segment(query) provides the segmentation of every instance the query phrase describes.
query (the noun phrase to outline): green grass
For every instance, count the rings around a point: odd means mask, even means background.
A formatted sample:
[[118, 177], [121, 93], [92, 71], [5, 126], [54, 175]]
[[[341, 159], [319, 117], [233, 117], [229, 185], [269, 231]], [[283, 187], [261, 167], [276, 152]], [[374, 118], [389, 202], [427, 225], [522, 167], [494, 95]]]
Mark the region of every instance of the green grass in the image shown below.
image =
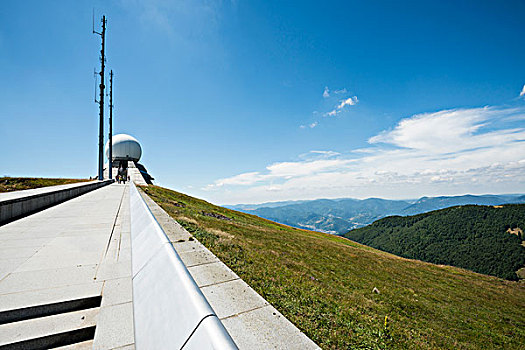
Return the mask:
[[[204, 201], [156, 186], [149, 186], [142, 189], [234, 271], [322, 348], [331, 349], [525, 349], [525, 285], [475, 273], [454, 267], [436, 265], [397, 257], [336, 236], [292, 228], [250, 215], [215, 206]], [[376, 287], [380, 294], [371, 292]]]
[[75, 183], [86, 181], [90, 181], [87, 179], [76, 179], [54, 178], [35, 178], [13, 177], [0, 177], [0, 192], [8, 192], [29, 189], [51, 186]]

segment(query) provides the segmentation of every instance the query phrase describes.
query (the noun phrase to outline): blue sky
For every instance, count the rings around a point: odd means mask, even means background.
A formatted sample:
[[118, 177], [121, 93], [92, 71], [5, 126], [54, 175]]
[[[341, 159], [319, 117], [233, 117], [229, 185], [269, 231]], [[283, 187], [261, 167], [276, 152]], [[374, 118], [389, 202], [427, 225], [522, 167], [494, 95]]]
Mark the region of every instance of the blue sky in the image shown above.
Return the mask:
[[48, 1], [4, 1], [0, 3], [0, 119], [1, 175], [28, 176], [89, 177], [97, 174], [98, 110], [93, 100], [95, 93], [93, 70], [98, 67], [99, 38], [91, 33], [93, 7], [98, 20], [103, 13], [108, 17], [107, 50], [108, 68], [115, 71], [114, 100], [114, 133], [130, 133], [143, 144], [143, 163], [160, 185], [221, 204], [248, 203], [294, 199], [356, 197], [410, 198], [437, 195], [523, 192], [525, 181], [525, 92], [520, 96], [525, 83], [524, 3], [520, 1], [295, 1]]

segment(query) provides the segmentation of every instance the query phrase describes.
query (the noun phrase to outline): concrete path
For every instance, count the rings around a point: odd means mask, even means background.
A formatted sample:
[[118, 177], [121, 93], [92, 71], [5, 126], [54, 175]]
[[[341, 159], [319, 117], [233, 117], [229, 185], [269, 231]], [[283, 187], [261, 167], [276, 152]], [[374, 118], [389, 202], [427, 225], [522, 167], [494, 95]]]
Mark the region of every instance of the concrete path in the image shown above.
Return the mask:
[[[114, 183], [0, 227], [0, 348], [49, 348], [59, 346], [64, 349], [135, 349], [133, 317], [129, 186]], [[319, 348], [296, 327], [170, 217], [148, 197], [142, 195], [200, 289], [240, 349], [314, 349]]]
[[73, 348], [84, 348], [106, 349], [115, 348], [134, 349], [131, 277], [131, 256], [129, 222], [129, 205], [127, 185], [112, 184], [32, 215], [0, 227], [0, 346], [14, 343], [44, 346], [62, 339], [85, 339]]

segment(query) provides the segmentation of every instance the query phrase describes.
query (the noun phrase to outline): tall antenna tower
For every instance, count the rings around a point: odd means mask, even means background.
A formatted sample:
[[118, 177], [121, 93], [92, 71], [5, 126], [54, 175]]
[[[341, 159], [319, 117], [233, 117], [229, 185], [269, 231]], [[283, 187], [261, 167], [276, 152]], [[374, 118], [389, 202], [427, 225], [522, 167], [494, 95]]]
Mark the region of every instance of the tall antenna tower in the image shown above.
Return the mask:
[[106, 20], [105, 15], [102, 18], [102, 32], [96, 32], [93, 27], [93, 33], [101, 36], [101, 54], [100, 61], [101, 59], [100, 83], [99, 87], [100, 91], [99, 104], [99, 118], [100, 116], [99, 125], [99, 160], [98, 179], [103, 181], [103, 165], [104, 161], [103, 150], [103, 136], [104, 128], [103, 124], [104, 120], [104, 91], [105, 87], [104, 83], [105, 71], [105, 42]]
[[112, 116], [113, 106], [112, 93], [113, 73], [111, 69], [110, 74], [110, 82], [109, 109], [110, 107], [109, 114], [109, 139], [108, 143], [109, 143], [108, 167], [109, 179], [112, 179]]

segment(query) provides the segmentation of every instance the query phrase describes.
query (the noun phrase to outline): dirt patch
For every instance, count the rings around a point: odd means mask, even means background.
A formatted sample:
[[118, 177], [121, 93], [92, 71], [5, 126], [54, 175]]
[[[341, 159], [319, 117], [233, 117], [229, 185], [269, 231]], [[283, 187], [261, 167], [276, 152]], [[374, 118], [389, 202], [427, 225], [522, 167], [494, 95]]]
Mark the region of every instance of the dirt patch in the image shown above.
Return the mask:
[[171, 200], [169, 200], [168, 203], [176, 207], [184, 208], [186, 207], [186, 203], [185, 205], [184, 203]]
[[230, 234], [218, 229], [208, 228], [207, 230], [208, 232], [216, 235], [220, 237], [231, 239], [234, 239], [235, 236], [231, 234]]
[[191, 218], [184, 216], [177, 216], [176, 220], [180, 220], [197, 225], [198, 225], [198, 222], [192, 218]]
[[227, 217], [223, 215], [217, 213], [209, 212], [202, 211], [201, 214], [206, 216], [216, 218], [221, 220], [232, 221], [232, 218]]
[[521, 238], [523, 237], [523, 232], [521, 228], [517, 227], [513, 229], [510, 228], [506, 230], [507, 233], [513, 234]]

